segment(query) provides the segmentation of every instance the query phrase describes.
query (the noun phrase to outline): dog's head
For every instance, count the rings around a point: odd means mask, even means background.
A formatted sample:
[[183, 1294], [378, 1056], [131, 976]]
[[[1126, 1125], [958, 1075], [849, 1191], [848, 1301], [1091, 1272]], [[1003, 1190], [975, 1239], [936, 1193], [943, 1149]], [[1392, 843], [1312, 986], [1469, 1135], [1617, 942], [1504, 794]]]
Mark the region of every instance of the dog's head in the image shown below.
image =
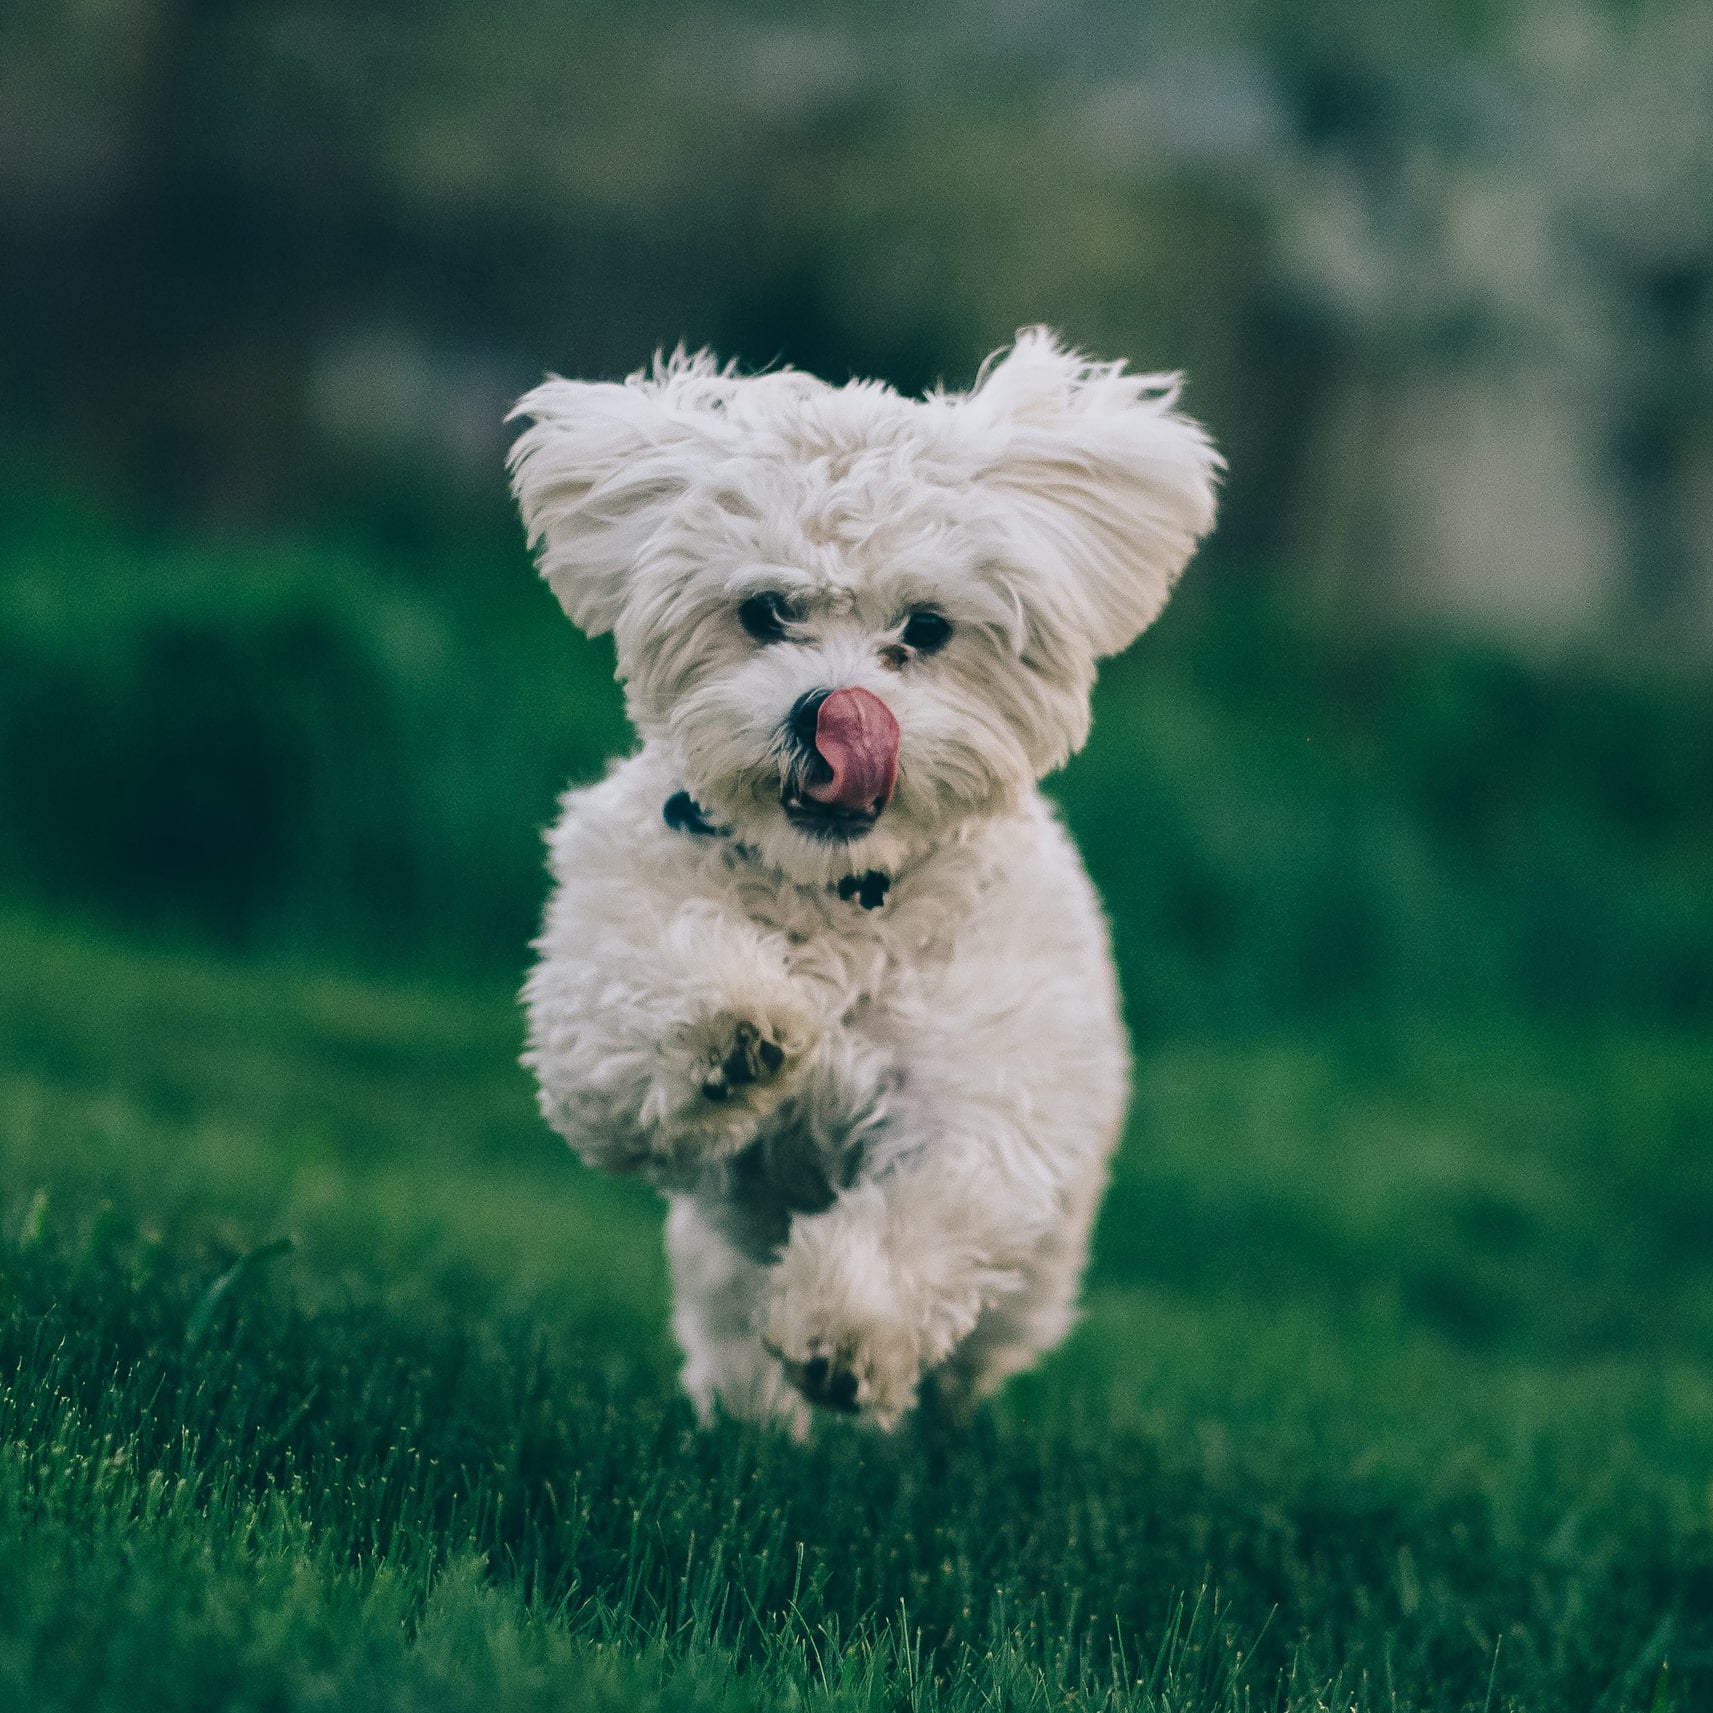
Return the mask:
[[511, 455], [514, 488], [544, 575], [572, 619], [592, 635], [613, 631], [630, 714], [643, 737], [663, 743], [694, 800], [768, 860], [804, 880], [898, 865], [969, 818], [1002, 811], [1082, 744], [1097, 659], [1125, 648], [1155, 617], [1212, 516], [1219, 459], [1201, 429], [1174, 410], [1175, 381], [1090, 362], [1036, 329], [988, 364], [970, 393], [907, 399], [878, 383], [832, 386], [791, 370], [741, 378], [705, 356], [675, 356], [619, 385], [550, 379], [522, 399], [516, 413], [532, 420]]

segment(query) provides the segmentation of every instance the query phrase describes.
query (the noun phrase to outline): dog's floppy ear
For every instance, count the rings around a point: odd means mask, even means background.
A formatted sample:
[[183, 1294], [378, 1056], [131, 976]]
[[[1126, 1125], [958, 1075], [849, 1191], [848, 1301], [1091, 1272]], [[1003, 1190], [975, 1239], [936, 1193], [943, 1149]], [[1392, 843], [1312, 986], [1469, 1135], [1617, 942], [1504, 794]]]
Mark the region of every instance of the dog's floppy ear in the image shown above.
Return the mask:
[[570, 618], [592, 636], [612, 630], [623, 608], [629, 576], [647, 542], [663, 521], [664, 505], [687, 488], [700, 462], [701, 438], [694, 412], [678, 394], [718, 386], [723, 378], [710, 359], [679, 354], [620, 384], [581, 382], [552, 377], [524, 396], [508, 417], [532, 419], [511, 450], [508, 466], [531, 549], [537, 551], [540, 570]]
[[1214, 482], [1224, 463], [1201, 428], [1176, 410], [1177, 376], [1125, 374], [1123, 363], [1097, 364], [1060, 346], [1050, 331], [1025, 329], [1009, 352], [990, 359], [968, 401], [982, 441], [980, 483], [999, 498], [1007, 520], [1032, 556], [1044, 555], [1052, 567], [1051, 605], [1074, 616], [1098, 656], [1125, 648], [1157, 616], [1198, 541], [1213, 526]]

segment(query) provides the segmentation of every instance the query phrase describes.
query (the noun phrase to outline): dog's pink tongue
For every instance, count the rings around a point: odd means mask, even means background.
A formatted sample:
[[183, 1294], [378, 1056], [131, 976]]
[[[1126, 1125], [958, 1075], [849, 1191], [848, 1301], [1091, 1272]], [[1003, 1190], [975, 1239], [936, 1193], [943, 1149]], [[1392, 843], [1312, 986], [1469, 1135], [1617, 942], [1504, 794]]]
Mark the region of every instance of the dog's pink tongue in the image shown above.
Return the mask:
[[859, 812], [884, 808], [895, 790], [901, 736], [898, 723], [886, 704], [867, 690], [852, 687], [835, 691], [822, 702], [817, 715], [815, 747], [832, 774], [825, 782], [807, 784], [808, 795], [825, 804]]

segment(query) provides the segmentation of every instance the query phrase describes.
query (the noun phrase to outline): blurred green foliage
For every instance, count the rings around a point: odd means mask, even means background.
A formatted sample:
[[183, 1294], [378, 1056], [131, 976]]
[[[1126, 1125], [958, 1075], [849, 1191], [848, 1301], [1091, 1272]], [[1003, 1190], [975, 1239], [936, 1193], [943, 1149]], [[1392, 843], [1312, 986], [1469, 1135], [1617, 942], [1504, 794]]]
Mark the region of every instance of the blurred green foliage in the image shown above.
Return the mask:
[[[1519, 1007], [1568, 1016], [1682, 1023], [1713, 1017], [1713, 687], [1680, 669], [1569, 657], [1536, 663], [1486, 645], [1376, 634], [1301, 618], [1252, 587], [1196, 571], [1156, 632], [1102, 677], [1092, 742], [1054, 786], [1112, 911], [1133, 1022], [1149, 1036], [1302, 1023], [1381, 1008], [1418, 1015]], [[608, 646], [587, 643], [564, 621], [518, 549], [486, 559], [388, 560], [359, 545], [150, 545], [71, 505], [15, 511], [0, 533], [0, 882], [45, 901], [245, 946], [313, 941], [468, 970], [518, 970], [545, 885], [538, 836], [566, 779], [588, 780], [629, 744]]]
[[351, 6], [336, 0], [43, 0], [0, 19], [0, 436], [42, 452], [154, 520], [357, 521], [402, 546], [503, 528], [502, 412], [545, 369], [612, 377], [683, 338], [757, 365], [785, 359], [826, 375], [959, 384], [1022, 324], [1044, 320], [1099, 354], [1189, 373], [1189, 401], [1231, 456], [1219, 550], [1234, 564], [1301, 567], [1342, 604], [1478, 611], [1536, 631], [1644, 619], [1705, 638], [1713, 621], [1713, 183], [1713, 47], [1699, 0], [1384, 0], [1198, 0], [1165, 8], [1112, 0], [816, 0], [438, 1]]

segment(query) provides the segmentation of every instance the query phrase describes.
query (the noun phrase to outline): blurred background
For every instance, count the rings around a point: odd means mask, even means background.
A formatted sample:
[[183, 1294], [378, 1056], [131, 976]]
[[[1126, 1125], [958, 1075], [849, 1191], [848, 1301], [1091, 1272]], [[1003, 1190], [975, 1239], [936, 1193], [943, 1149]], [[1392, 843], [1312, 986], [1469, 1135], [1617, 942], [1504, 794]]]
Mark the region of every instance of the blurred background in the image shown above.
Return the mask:
[[891, 3], [799, 4], [48, 0], [0, 23], [0, 880], [12, 893], [161, 930], [515, 969], [542, 889], [535, 840], [556, 788], [624, 743], [606, 652], [572, 638], [530, 576], [501, 478], [507, 404], [545, 370], [616, 378], [680, 339], [755, 364], [958, 386], [1021, 324], [1045, 320], [1094, 353], [1177, 369], [1232, 465], [1220, 527], [1163, 630], [1111, 676], [1096, 749], [1063, 786], [1120, 917], [1139, 1019], [1297, 1018], [1304, 1006], [1406, 993], [1705, 1016], [1712, 1007], [1710, 644], [1713, 640], [1713, 33], [1696, 1], [1441, 0], [1433, 5]]
[[48, 0], [7, 23], [0, 88], [6, 425], [13, 438], [157, 523], [382, 522], [411, 547], [443, 540], [449, 524], [494, 528], [503, 407], [544, 368], [616, 376], [680, 338], [760, 362], [955, 385], [1022, 321], [1049, 320], [1095, 350], [1186, 371], [1235, 472], [1218, 549], [1225, 559], [1290, 565], [1339, 598], [1557, 633], [1625, 617], [1706, 630], [1713, 545], [1713, 37], [1689, 0], [1458, 0], [1366, 7], [1211, 0], [1176, 7], [960, 0], [947, 4], [428, 3], [348, 5], [230, 0]]
[[[1563, 1029], [1698, 1031], [1713, 1023], [1713, 40], [1697, 1], [1438, 0], [1434, 5], [1116, 4], [957, 0], [938, 5], [424, 0], [43, 0], [0, 23], [0, 894], [12, 910], [181, 945], [511, 983], [544, 895], [538, 840], [557, 791], [627, 744], [607, 646], [576, 637], [532, 575], [503, 483], [504, 411], [544, 370], [616, 378], [681, 340], [754, 364], [958, 386], [1021, 324], [1045, 320], [1092, 353], [1188, 373], [1187, 401], [1231, 459], [1221, 526], [1158, 629], [1102, 679], [1094, 744], [1055, 785], [1113, 910], [1132, 1023], [1146, 1046], [1318, 1031], [1345, 1044], [1382, 1025], [1436, 1039], [1497, 1023], [1581, 1052]], [[1673, 1132], [1705, 1142], [1699, 1106]]]
[[[205, 1543], [261, 1538], [207, 1495], [252, 1492], [347, 1528], [356, 1557], [390, 1536], [419, 1596], [429, 1566], [463, 1551], [610, 1599], [626, 1647], [725, 1565], [757, 1567], [756, 1649], [803, 1600], [853, 1637], [902, 1610], [931, 1636], [1061, 1635], [1120, 1621], [1144, 1662], [1201, 1595], [1316, 1705], [1353, 1705], [1355, 1676], [1390, 1706], [1687, 1709], [1713, 1685], [1713, 35], [1705, 0], [843, 0], [37, 0], [0, 9], [0, 1373], [0, 1626], [44, 1638], [18, 1704], [97, 1706], [79, 1675], [112, 1661], [118, 1708], [145, 1678], [218, 1684], [256, 1574], [238, 1551], [232, 1603], [197, 1617]], [[628, 745], [610, 649], [573, 633], [531, 568], [502, 478], [508, 403], [547, 371], [617, 378], [682, 340], [743, 362], [958, 387], [1021, 325], [1043, 321], [1094, 354], [1187, 373], [1186, 403], [1230, 457], [1221, 523], [1157, 627], [1101, 675], [1090, 746], [1052, 785], [1109, 906], [1138, 1061], [1133, 1123], [1098, 1230], [1086, 1317], [1067, 1349], [996, 1405], [982, 1455], [942, 1466], [832, 1440], [782, 1523], [738, 1436], [694, 1442], [676, 1394], [654, 1200], [578, 1168], [534, 1113], [514, 999], [545, 890], [540, 838], [558, 792]], [[185, 1475], [185, 1559], [134, 1553], [133, 1515], [164, 1539], [153, 1470]], [[40, 1475], [112, 1495], [112, 1532], [27, 1485]], [[277, 1632], [251, 1698], [278, 1703]], [[301, 1704], [331, 1705], [307, 1644]]]

